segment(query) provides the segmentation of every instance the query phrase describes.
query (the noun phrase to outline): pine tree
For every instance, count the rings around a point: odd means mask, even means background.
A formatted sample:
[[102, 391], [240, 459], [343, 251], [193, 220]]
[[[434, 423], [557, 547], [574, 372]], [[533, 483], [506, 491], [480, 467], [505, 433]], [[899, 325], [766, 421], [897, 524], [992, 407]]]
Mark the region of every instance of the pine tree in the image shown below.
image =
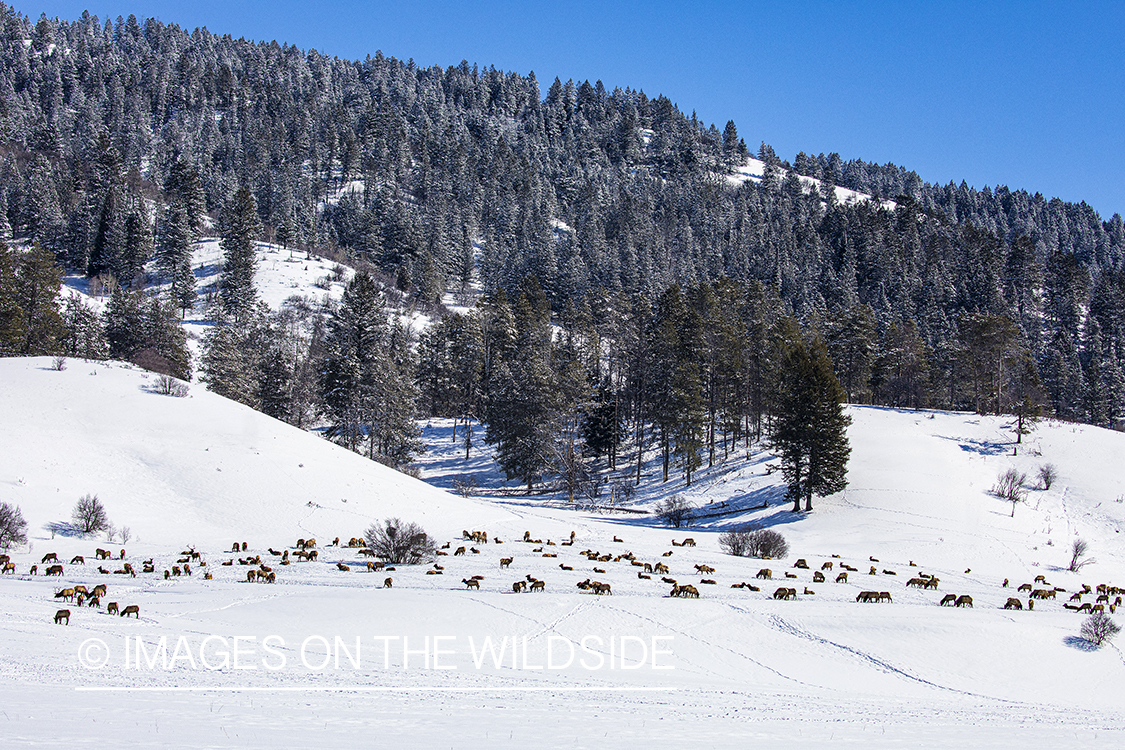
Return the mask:
[[17, 304], [22, 311], [23, 339], [19, 353], [25, 356], [39, 356], [57, 353], [60, 349], [64, 328], [58, 305], [58, 299], [62, 283], [63, 270], [56, 264], [53, 253], [35, 244], [18, 258], [15, 271]]
[[781, 384], [770, 442], [781, 458], [783, 475], [788, 485], [787, 497], [794, 502], [793, 512], [800, 512], [802, 498], [805, 504], [804, 511], [812, 511], [812, 495], [824, 496], [841, 491], [847, 486], [847, 464], [850, 453], [846, 430], [851, 420], [844, 412], [843, 405], [846, 396], [834, 374], [823, 342], [817, 339], [810, 343], [804, 342], [794, 328], [794, 335], [788, 339], [782, 364]]
[[26, 338], [26, 317], [20, 301], [16, 270], [18, 259], [17, 254], [6, 245], [0, 243], [0, 356], [11, 356], [21, 352]]
[[256, 262], [256, 242], [261, 230], [255, 203], [249, 189], [243, 186], [223, 214], [221, 247], [225, 256], [219, 282], [219, 290], [224, 313], [234, 320], [244, 319], [254, 310], [256, 299], [254, 277]]

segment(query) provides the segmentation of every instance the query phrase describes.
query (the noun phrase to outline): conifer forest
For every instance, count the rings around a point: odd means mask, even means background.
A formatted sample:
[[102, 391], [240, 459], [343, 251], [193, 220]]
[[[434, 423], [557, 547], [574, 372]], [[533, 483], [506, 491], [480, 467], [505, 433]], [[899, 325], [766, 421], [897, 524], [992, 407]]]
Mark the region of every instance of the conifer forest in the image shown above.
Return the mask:
[[[454, 418], [466, 455], [487, 441], [506, 477], [530, 489], [548, 485], [574, 498], [596, 494], [607, 471], [619, 485], [680, 478], [765, 443], [782, 458], [791, 501], [799, 508], [846, 485], [845, 402], [1013, 415], [1017, 433], [1040, 416], [1120, 429], [1125, 405], [1125, 233], [1120, 214], [1105, 220], [1091, 208], [1007, 186], [933, 185], [905, 167], [821, 154], [782, 159], [765, 142], [752, 143], [753, 123], [706, 124], [662, 96], [469, 64], [425, 68], [381, 54], [348, 61], [273, 41], [255, 42], [138, 18], [31, 19], [0, 3], [0, 355], [119, 358], [208, 388], [387, 464], [406, 470], [422, 449], [417, 422], [428, 417]], [[255, 293], [255, 246], [261, 240], [355, 269], [340, 302], [266, 309]], [[220, 238], [225, 261], [213, 295], [196, 288], [191, 246], [203, 236]], [[108, 299], [102, 310], [59, 292], [65, 276], [82, 275]], [[213, 320], [193, 357], [180, 319], [203, 304]], [[413, 329], [394, 312], [421, 311], [430, 324]], [[752, 159], [765, 163], [759, 180], [739, 172]], [[645, 452], [661, 457], [656, 476], [642, 465]], [[841, 200], [837, 186], [864, 196]]]

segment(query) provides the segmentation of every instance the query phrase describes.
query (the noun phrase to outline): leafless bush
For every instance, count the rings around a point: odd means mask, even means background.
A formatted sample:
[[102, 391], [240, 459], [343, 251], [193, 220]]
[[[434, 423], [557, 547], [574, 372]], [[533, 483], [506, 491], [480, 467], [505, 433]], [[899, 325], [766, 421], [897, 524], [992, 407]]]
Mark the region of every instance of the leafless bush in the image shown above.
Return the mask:
[[1057, 468], [1052, 464], [1048, 463], [1040, 466], [1038, 470], [1038, 476], [1042, 490], [1049, 490], [1054, 482], [1058, 477], [1058, 473]]
[[662, 522], [674, 528], [690, 526], [692, 521], [693, 506], [681, 496], [677, 494], [665, 499], [657, 507], [657, 515]]
[[413, 522], [405, 523], [397, 518], [386, 519], [382, 524], [374, 524], [367, 529], [364, 537], [376, 556], [392, 564], [414, 564], [422, 562], [434, 556], [435, 546], [433, 541], [422, 528]]
[[27, 542], [26, 529], [28, 525], [24, 519], [19, 507], [0, 500], [0, 548], [7, 549], [13, 545], [21, 545]]
[[759, 558], [768, 557], [773, 559], [784, 558], [789, 553], [789, 545], [781, 533], [773, 530], [756, 528], [749, 531], [745, 556]]
[[1092, 614], [1083, 622], [1080, 632], [1081, 636], [1095, 646], [1099, 647], [1113, 638], [1120, 632], [1121, 627], [1115, 623], [1111, 617], [1100, 611]]
[[721, 549], [728, 554], [735, 556], [746, 556], [750, 548], [751, 542], [751, 536], [755, 531], [749, 527], [743, 527], [738, 529], [725, 532], [720, 535], [718, 542]]
[[452, 481], [454, 489], [461, 497], [469, 497], [473, 495], [477, 487], [477, 481], [475, 475], [461, 475], [456, 477]]
[[52, 369], [56, 371], [62, 371], [66, 369], [66, 364], [67, 360], [65, 356], [55, 356], [52, 360]]
[[1011, 514], [1013, 518], [1016, 505], [1026, 499], [1026, 490], [1024, 486], [1027, 479], [1027, 475], [1012, 468], [1010, 468], [1003, 473], [999, 475], [996, 483], [992, 489], [992, 493], [1004, 500], [1012, 504]]
[[118, 535], [122, 544], [127, 544], [132, 537], [131, 529], [127, 526], [122, 526], [118, 531]]
[[190, 390], [187, 384], [167, 374], [162, 374], [158, 376], [156, 386], [158, 394], [183, 398], [187, 396]]
[[1094, 559], [1086, 556], [1088, 549], [1088, 545], [1086, 541], [1080, 538], [1073, 539], [1070, 549], [1072, 555], [1068, 570], [1072, 572], [1080, 571], [1082, 567], [1095, 561]]
[[88, 493], [78, 500], [72, 511], [72, 520], [82, 533], [87, 534], [107, 530], [112, 528], [105, 508], [97, 496]]

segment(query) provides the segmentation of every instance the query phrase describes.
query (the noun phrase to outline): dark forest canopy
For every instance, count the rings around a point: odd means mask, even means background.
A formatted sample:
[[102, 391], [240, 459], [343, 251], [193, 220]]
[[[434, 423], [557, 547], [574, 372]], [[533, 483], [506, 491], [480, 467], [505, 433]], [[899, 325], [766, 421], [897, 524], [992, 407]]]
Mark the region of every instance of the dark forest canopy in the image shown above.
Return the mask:
[[[1014, 189], [929, 184], [903, 167], [801, 153], [784, 162], [764, 143], [752, 151], [768, 165], [761, 182], [731, 179], [750, 153], [733, 121], [720, 130], [682, 112], [665, 97], [556, 79], [543, 91], [537, 78], [468, 64], [424, 68], [380, 54], [353, 62], [275, 42], [253, 42], [145, 19], [30, 20], [0, 3], [0, 231], [39, 242], [72, 271], [111, 275], [131, 285], [152, 253], [166, 252], [168, 273], [177, 267], [171, 248], [185, 246], [191, 205], [217, 216], [247, 187], [267, 236], [312, 249], [333, 249], [390, 277], [408, 294], [431, 303], [477, 279], [490, 295], [502, 290], [514, 301], [532, 274], [552, 315], [561, 316], [570, 303], [604, 311], [615, 299], [658, 300], [671, 288], [702, 289], [729, 282], [760, 297], [764, 288], [811, 334], [822, 336], [851, 401], [1009, 411], [1021, 398], [1055, 416], [1116, 427], [1125, 397], [1125, 232], [1119, 214], [1105, 222], [1092, 208]], [[875, 200], [840, 203], [833, 192], [797, 175], [871, 195]]]

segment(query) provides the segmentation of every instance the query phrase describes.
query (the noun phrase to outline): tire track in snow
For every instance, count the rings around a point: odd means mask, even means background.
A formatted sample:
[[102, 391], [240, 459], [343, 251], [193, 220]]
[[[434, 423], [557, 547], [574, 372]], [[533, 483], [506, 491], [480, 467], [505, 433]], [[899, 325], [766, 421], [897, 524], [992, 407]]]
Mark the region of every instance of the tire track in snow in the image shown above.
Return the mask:
[[868, 663], [885, 672], [926, 686], [958, 695], [979, 699], [988, 700], [1015, 706], [1037, 707], [1036, 705], [1014, 700], [985, 695], [943, 685], [912, 674], [903, 669], [860, 649], [835, 642], [817, 635], [797, 626], [777, 615], [769, 614], [767, 619], [771, 625], [781, 632], [824, 646], [830, 646]]

